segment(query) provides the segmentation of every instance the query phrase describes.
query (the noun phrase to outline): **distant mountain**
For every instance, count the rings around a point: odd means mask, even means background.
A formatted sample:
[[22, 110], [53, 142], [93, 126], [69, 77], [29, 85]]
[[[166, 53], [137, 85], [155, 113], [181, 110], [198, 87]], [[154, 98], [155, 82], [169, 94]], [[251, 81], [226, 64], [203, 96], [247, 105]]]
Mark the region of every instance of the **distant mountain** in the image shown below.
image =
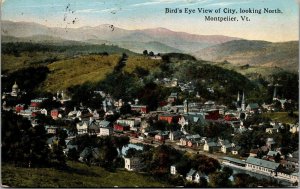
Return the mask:
[[[159, 28], [139, 30], [127, 30], [106, 24], [94, 27], [67, 28], [49, 27], [36, 23], [22, 22], [2, 21], [2, 28], [1, 35], [11, 36], [25, 38], [23, 37], [48, 36], [56, 37], [66, 40], [83, 41], [96, 44], [103, 41], [107, 43], [118, 44], [123, 48], [130, 47], [132, 51], [140, 52], [142, 49], [151, 48], [150, 51], [154, 51], [156, 53], [164, 51], [167, 52], [176, 52], [180, 51], [189, 53], [208, 47], [218, 44], [238, 39], [238, 38], [216, 35], [198, 35], [181, 32], [176, 32], [163, 28]], [[146, 47], [141, 48], [142, 44]]]
[[142, 53], [143, 51], [143, 50], [147, 49], [148, 52], [152, 51], [156, 53], [158, 52], [162, 53], [177, 52], [183, 52], [180, 50], [172, 47], [156, 41], [146, 42], [138, 42], [126, 41], [122, 41], [120, 42], [116, 42], [117, 45], [123, 48], [130, 49], [130, 50], [138, 53]]
[[299, 41], [281, 42], [275, 43], [264, 41], [235, 40], [234, 40], [203, 49], [192, 54], [199, 58], [205, 60], [217, 62], [222, 62], [226, 60], [231, 63], [237, 65], [244, 65], [248, 64], [254, 66], [275, 67], [279, 67], [291, 71], [298, 71], [299, 54]]
[[66, 40], [59, 37], [50, 36], [46, 35], [36, 35], [28, 37], [19, 37], [9, 36], [3, 35], [1, 39], [2, 43], [15, 42], [24, 42], [39, 43], [46, 44], [65, 45], [78, 45], [83, 44], [81, 45], [88, 44], [90, 43], [70, 40]]

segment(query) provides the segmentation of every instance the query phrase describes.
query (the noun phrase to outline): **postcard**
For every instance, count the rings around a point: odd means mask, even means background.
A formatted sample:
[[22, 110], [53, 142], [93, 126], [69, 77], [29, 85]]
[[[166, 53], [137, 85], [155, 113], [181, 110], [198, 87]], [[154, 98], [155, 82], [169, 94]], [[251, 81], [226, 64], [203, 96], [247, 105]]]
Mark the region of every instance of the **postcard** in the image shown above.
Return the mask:
[[72, 188], [145, 187], [162, 188], [185, 187], [221, 188], [298, 187], [299, 177], [299, 0], [291, 0], [106, 0], [2, 0], [1, 5], [1, 187], [25, 188]]

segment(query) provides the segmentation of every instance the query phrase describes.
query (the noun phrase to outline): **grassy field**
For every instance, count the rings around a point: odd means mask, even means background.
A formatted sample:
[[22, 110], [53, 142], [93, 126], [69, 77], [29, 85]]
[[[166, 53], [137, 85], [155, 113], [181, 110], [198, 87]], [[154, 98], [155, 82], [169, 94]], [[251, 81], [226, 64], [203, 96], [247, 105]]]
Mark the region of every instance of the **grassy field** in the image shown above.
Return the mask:
[[263, 116], [267, 117], [275, 121], [278, 121], [284, 123], [288, 123], [293, 124], [298, 121], [299, 121], [298, 116], [298, 112], [294, 112], [295, 117], [288, 116], [288, 112], [274, 112], [272, 113], [264, 113]]
[[52, 168], [17, 168], [13, 166], [6, 164], [2, 165], [2, 184], [12, 187], [78, 187], [76, 188], [85, 187], [112, 187], [116, 186], [121, 187], [171, 187], [167, 183], [163, 183], [156, 181], [153, 177], [133, 172], [129, 172], [124, 170], [119, 170], [115, 172], [109, 172], [104, 169], [100, 167], [93, 166], [89, 167], [85, 164], [72, 162], [68, 162], [69, 170], [59, 170]]
[[1, 57], [1, 61], [2, 71], [6, 71], [10, 73], [17, 70], [31, 66], [39, 66], [44, 64], [45, 65], [53, 60], [58, 59], [62, 59], [66, 57], [63, 53], [45, 52], [24, 52], [20, 53], [20, 56], [16, 56], [8, 54], [3, 54]]
[[256, 66], [252, 66], [246, 67], [248, 66], [242, 66], [231, 64], [217, 63], [216, 65], [226, 69], [235, 71], [242, 74], [243, 75], [248, 76], [251, 78], [256, 78], [260, 75], [267, 78], [268, 77], [273, 74], [275, 74], [282, 71], [282, 69], [278, 67], [270, 67]]
[[93, 83], [104, 79], [106, 74], [113, 71], [113, 69], [120, 59], [120, 55], [115, 54], [107, 56], [95, 55], [89, 55], [81, 56], [65, 60], [55, 62], [48, 65], [50, 72], [45, 80], [42, 85], [42, 90], [51, 92], [59, 90], [65, 89], [73, 85], [82, 84], [88, 81]]
[[149, 72], [156, 70], [154, 69], [158, 69], [159, 66], [162, 62], [162, 60], [157, 60], [149, 58], [151, 57], [139, 56], [129, 56], [124, 69], [128, 72], [131, 73], [136, 69], [134, 68], [140, 67], [145, 69], [146, 70], [151, 71]]

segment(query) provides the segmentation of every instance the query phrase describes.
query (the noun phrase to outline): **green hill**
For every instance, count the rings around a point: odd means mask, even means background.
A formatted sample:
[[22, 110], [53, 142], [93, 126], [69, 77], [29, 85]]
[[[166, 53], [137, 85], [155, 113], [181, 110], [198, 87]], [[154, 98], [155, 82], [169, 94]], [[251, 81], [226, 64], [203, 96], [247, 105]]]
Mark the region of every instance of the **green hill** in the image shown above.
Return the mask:
[[42, 84], [41, 89], [47, 91], [51, 92], [68, 88], [68, 87], [80, 84], [87, 82], [91, 82], [93, 83], [101, 80], [105, 78], [105, 75], [113, 71], [113, 68], [116, 66], [120, 59], [120, 55], [116, 54], [107, 56], [97, 55], [87, 55], [76, 57], [69, 59], [57, 61], [52, 63], [47, 66], [50, 71], [46, 79]]
[[299, 58], [298, 54], [299, 52], [298, 41], [282, 42], [274, 43], [262, 41], [236, 40], [235, 41], [231, 41], [198, 51], [193, 54], [197, 57], [201, 59], [206, 60], [217, 62], [222, 62], [226, 60], [231, 63], [237, 65], [244, 65], [248, 64], [251, 66], [262, 66], [268, 68], [279, 67], [285, 70], [296, 72], [298, 69], [298, 64]]
[[52, 168], [19, 168], [6, 164], [2, 164], [2, 170], [1, 168], [2, 178], [2, 184], [7, 185], [11, 187], [15, 187], [19, 188], [24, 187], [33, 187], [40, 188], [45, 187], [49, 188], [54, 187], [65, 187], [70, 188], [74, 187], [78, 188], [89, 187], [112, 187], [116, 186], [121, 187], [171, 187], [168, 183], [164, 183], [156, 180], [152, 177], [147, 175], [133, 172], [129, 172], [124, 170], [118, 170], [115, 172], [110, 172], [100, 167], [93, 166], [89, 167], [85, 164], [72, 162], [68, 162], [69, 169], [65, 170], [60, 170]]
[[68, 59], [81, 55], [96, 54], [101, 54], [105, 52], [109, 54], [120, 54], [124, 53], [129, 54], [136, 54], [128, 50], [121, 48], [117, 46], [111, 45], [93, 45], [79, 42], [69, 41], [65, 45], [63, 42], [54, 44], [44, 43], [21, 42], [9, 43], [2, 43], [2, 54], [1, 59], [2, 73], [10, 73], [19, 69], [29, 67], [33, 67], [42, 65], [46, 65], [56, 61]]

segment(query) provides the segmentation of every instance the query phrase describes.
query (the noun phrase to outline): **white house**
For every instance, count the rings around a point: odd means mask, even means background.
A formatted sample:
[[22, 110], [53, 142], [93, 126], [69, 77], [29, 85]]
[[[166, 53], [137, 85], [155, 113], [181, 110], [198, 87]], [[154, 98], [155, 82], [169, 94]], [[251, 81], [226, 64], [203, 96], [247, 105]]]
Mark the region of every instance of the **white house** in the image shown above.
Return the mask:
[[142, 163], [140, 159], [140, 158], [137, 157], [127, 158], [124, 157], [125, 165], [125, 169], [129, 170], [130, 171], [139, 171], [142, 167], [143, 164]]
[[141, 120], [139, 119], [129, 118], [131, 119], [118, 119], [117, 122], [119, 124], [124, 125], [128, 125], [131, 127], [129, 128], [137, 127], [141, 122]]
[[172, 165], [171, 167], [170, 165], [170, 172], [172, 175], [176, 175], [177, 173], [176, 165]]
[[181, 131], [171, 131], [169, 134], [169, 139], [172, 141], [180, 139], [180, 138], [182, 135]]
[[80, 134], [84, 134], [88, 133], [88, 122], [81, 122], [76, 124], [77, 131], [80, 136]]
[[201, 174], [203, 173], [197, 171], [193, 169], [189, 169], [191, 170], [187, 173], [186, 178], [186, 180], [193, 182], [199, 183], [200, 181], [200, 177], [205, 175]]
[[98, 135], [96, 136], [108, 136], [112, 134], [113, 133], [113, 129], [109, 127], [100, 127], [100, 131]]
[[290, 125], [290, 132], [293, 133], [299, 132], [299, 127], [298, 123], [294, 125]]
[[44, 107], [44, 109], [42, 109], [41, 108], [40, 113], [46, 115], [47, 117], [47, 111]]
[[219, 146], [220, 148], [220, 145], [215, 142], [209, 142], [205, 141], [205, 143], [203, 147], [203, 150], [209, 152], [215, 151]]

